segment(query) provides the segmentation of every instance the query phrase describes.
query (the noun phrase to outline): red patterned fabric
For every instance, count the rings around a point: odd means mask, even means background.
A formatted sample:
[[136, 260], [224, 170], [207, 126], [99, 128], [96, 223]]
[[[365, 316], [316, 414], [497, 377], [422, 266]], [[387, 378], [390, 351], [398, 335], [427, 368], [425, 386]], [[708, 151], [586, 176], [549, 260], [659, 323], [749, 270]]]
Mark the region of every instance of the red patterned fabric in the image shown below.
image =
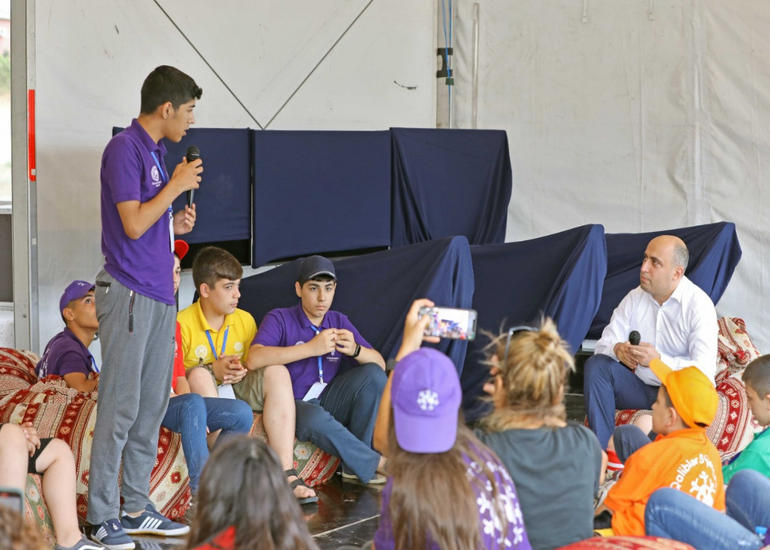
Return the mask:
[[614, 536], [610, 537], [596, 537], [565, 546], [560, 550], [661, 550], [665, 549], [672, 550], [695, 550], [691, 545], [684, 543], [658, 537], [624, 536]]
[[[298, 441], [295, 437], [293, 463], [301, 478], [305, 481], [308, 486], [313, 487], [326, 483], [336, 471], [340, 463], [340, 459], [323, 451], [311, 443]], [[264, 437], [264, 428], [261, 414], [255, 413], [250, 435]]]
[[[719, 401], [718, 411], [714, 421], [707, 430], [707, 435], [719, 451], [723, 462], [728, 460], [747, 446], [753, 438], [754, 432], [759, 429], [752, 416], [748, 404], [745, 388], [740, 378], [745, 367], [760, 354], [746, 331], [745, 322], [739, 318], [721, 318], [718, 322], [719, 328], [716, 385]], [[639, 417], [652, 412], [643, 410], [620, 410], [616, 412], [615, 426], [630, 423]]]

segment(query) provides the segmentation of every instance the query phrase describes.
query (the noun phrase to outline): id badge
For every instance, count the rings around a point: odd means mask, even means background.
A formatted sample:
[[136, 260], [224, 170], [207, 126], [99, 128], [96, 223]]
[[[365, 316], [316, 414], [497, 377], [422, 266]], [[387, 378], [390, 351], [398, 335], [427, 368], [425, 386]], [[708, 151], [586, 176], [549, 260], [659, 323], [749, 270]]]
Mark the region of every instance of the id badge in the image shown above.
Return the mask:
[[308, 401], [312, 399], [317, 398], [322, 392], [325, 388], [327, 384], [324, 382], [317, 381], [310, 387], [308, 391], [303, 398], [303, 401]]
[[219, 398], [232, 399], [236, 398], [233, 388], [231, 384], [221, 384], [217, 389]]

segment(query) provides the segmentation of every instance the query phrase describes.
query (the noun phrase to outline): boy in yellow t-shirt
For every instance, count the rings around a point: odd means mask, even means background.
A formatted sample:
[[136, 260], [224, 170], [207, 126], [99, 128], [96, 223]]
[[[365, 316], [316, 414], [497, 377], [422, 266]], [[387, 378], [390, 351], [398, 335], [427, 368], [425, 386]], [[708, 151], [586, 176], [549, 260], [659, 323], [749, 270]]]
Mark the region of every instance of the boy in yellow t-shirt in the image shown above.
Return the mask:
[[248, 350], [257, 330], [252, 314], [237, 308], [242, 268], [238, 261], [233, 255], [221, 248], [210, 246], [199, 251], [192, 264], [193, 280], [200, 297], [195, 303], [181, 311], [177, 317], [181, 331], [181, 350], [191, 390], [205, 397], [226, 396], [217, 390], [217, 385], [231, 384], [234, 396], [245, 401], [257, 412], [261, 412], [265, 432], [270, 446], [276, 453], [284, 468], [290, 485], [300, 504], [318, 501], [314, 490], [306, 486], [293, 467], [293, 450], [295, 431], [295, 406], [290, 375], [284, 366], [274, 365], [250, 370], [244, 367]]
[[[722, 512], [725, 508], [725, 494], [719, 453], [706, 435], [705, 430], [715, 417], [718, 404], [717, 394], [710, 380], [696, 366], [674, 371], [657, 358], [650, 363], [650, 368], [661, 381], [657, 399], [653, 405], [653, 431], [658, 434], [655, 441], [642, 446], [627, 459], [624, 470], [619, 480], [608, 493], [604, 505], [612, 514], [612, 530], [616, 535], [644, 535], [644, 513], [647, 500], [654, 491], [663, 487], [675, 488]], [[628, 430], [641, 430], [631, 425]]]

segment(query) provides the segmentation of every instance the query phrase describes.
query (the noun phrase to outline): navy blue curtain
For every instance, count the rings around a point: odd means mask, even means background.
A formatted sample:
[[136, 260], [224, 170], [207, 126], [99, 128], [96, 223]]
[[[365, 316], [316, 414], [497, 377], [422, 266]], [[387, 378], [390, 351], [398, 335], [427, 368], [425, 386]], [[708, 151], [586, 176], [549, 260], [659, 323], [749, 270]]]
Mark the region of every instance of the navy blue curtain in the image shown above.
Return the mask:
[[[334, 261], [339, 282], [332, 308], [346, 314], [369, 342], [387, 359], [395, 356], [400, 346], [405, 315], [414, 299], [426, 297], [443, 306], [466, 308], [471, 307], [474, 285], [469, 246], [465, 237], [454, 237]], [[264, 273], [245, 278], [242, 282], [240, 307], [250, 312], [259, 323], [268, 311], [276, 307], [286, 307], [298, 303], [294, 288], [299, 260], [294, 260]], [[461, 372], [465, 357], [467, 341], [444, 340], [434, 346], [447, 354]]]
[[715, 305], [718, 302], [726, 288], [741, 257], [742, 252], [734, 224], [729, 222], [719, 222], [711, 224], [638, 234], [607, 234], [607, 276], [604, 285], [600, 307], [591, 327], [588, 338], [598, 339], [611, 317], [612, 313], [625, 295], [639, 284], [639, 273], [644, 252], [649, 241], [654, 237], [665, 234], [672, 234], [681, 238], [688, 247], [690, 257], [686, 275], [710, 296]]
[[[587, 225], [532, 240], [496, 245], [471, 246], [471, 251], [476, 288], [472, 304], [478, 313], [478, 327], [495, 335], [519, 324], [538, 324], [541, 315], [549, 316], [556, 322], [560, 334], [575, 352], [584, 338], [598, 309], [607, 262], [604, 228], [600, 225]], [[489, 366], [483, 364], [485, 345], [489, 343], [489, 338], [481, 335], [470, 344], [462, 377], [463, 401], [466, 417], [470, 421], [480, 417], [487, 409], [486, 403], [479, 400], [484, 382], [488, 377]]]
[[[194, 192], [197, 215], [197, 220], [193, 231], [183, 236], [188, 243], [199, 243], [243, 240], [251, 238], [251, 220], [250, 129], [225, 129], [191, 128], [179, 143], [165, 141], [168, 152], [165, 158], [166, 165], [171, 173], [181, 160], [190, 145], [196, 145], [200, 150], [204, 166], [200, 188]], [[186, 203], [186, 193], [174, 200], [174, 212], [182, 209]]]
[[253, 206], [254, 218], [252, 266], [256, 267], [276, 259], [322, 252], [343, 251], [388, 246], [390, 242], [390, 134], [386, 131], [369, 132], [339, 131], [255, 131], [253, 136], [254, 182]]
[[512, 175], [506, 131], [494, 130], [452, 130], [392, 128], [392, 168], [393, 174], [391, 242], [394, 247], [454, 235], [465, 235], [471, 244], [504, 243], [508, 204], [511, 196]]

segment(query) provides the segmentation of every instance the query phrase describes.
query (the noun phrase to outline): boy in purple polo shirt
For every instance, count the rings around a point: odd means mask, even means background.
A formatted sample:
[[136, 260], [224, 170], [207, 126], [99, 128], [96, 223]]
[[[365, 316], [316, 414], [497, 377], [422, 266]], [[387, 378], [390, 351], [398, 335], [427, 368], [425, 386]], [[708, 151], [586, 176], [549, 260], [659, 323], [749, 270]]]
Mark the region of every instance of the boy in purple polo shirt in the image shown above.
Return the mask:
[[[296, 407], [296, 437], [301, 440], [310, 441], [323, 450], [340, 458], [343, 464], [343, 478], [358, 478], [365, 483], [384, 483], [385, 477], [376, 473], [383, 470], [384, 460], [371, 446], [375, 418], [386, 380], [384, 359], [361, 335], [344, 314], [330, 310], [337, 284], [333, 262], [321, 256], [310, 256], [301, 262], [295, 290], [301, 302], [294, 307], [274, 309], [265, 316], [249, 351], [247, 365], [250, 370], [276, 364], [285, 365], [291, 377]], [[338, 374], [342, 362], [350, 362], [355, 367]]]
[[60, 300], [60, 312], [65, 323], [65, 329], [51, 339], [36, 367], [36, 373], [39, 379], [49, 375], [61, 375], [69, 386], [79, 391], [88, 393], [95, 389], [98, 383], [96, 363], [88, 348], [92, 342], [98, 329], [98, 321], [96, 316], [94, 294], [94, 285], [85, 281], [76, 280], [67, 286]]
[[[199, 159], [189, 163], [183, 158], [171, 174], [165, 165], [163, 138], [179, 143], [194, 120], [193, 109], [203, 90], [190, 77], [174, 67], [159, 66], [149, 74], [142, 85], [140, 114], [127, 128], [112, 138], [103, 154], [101, 168], [102, 251], [105, 257], [104, 269], [96, 277], [96, 310], [99, 323], [103, 359], [89, 477], [89, 501], [87, 519], [92, 526], [91, 538], [113, 549], [130, 549], [136, 547], [128, 534], [182, 535], [189, 531], [189, 527], [169, 521], [155, 510], [148, 497], [150, 475], [155, 460], [160, 423], [166, 411], [171, 383], [176, 311], [172, 278], [174, 234], [191, 232], [195, 222], [195, 205], [173, 214], [171, 204], [180, 194], [199, 187], [202, 164]], [[118, 475], [122, 457], [122, 491], [118, 486]], [[120, 511], [121, 492], [123, 499], [123, 515]]]

